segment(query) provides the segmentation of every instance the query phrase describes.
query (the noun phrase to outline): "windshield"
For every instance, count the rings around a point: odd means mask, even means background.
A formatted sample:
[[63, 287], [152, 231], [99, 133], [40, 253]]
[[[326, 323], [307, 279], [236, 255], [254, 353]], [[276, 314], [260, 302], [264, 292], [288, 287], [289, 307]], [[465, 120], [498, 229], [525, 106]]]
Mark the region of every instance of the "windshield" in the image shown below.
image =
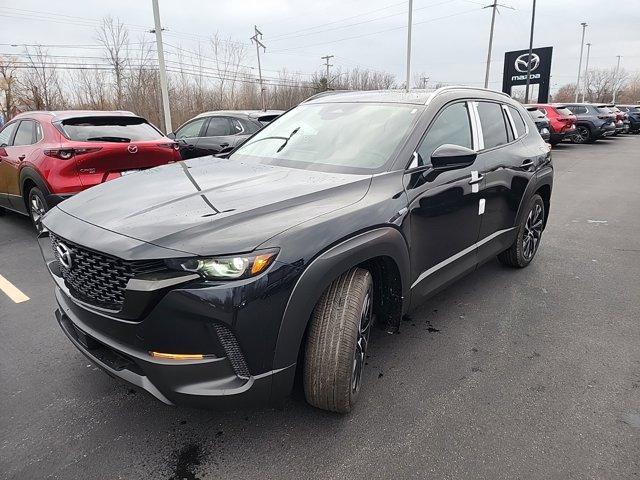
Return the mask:
[[610, 109], [607, 107], [597, 107], [597, 110], [601, 113], [608, 114], [612, 113]]
[[327, 103], [323, 104], [302, 104], [268, 125], [237, 150], [230, 158], [255, 158], [262, 162], [297, 168], [322, 170], [349, 173], [371, 173], [387, 164], [415, 123], [421, 108], [415, 105], [359, 103]]
[[61, 126], [64, 133], [70, 140], [77, 141], [91, 141], [114, 142], [148, 141], [161, 139], [163, 136], [143, 118], [136, 117], [114, 116], [98, 116], [94, 117], [83, 117], [67, 119], [62, 122]]

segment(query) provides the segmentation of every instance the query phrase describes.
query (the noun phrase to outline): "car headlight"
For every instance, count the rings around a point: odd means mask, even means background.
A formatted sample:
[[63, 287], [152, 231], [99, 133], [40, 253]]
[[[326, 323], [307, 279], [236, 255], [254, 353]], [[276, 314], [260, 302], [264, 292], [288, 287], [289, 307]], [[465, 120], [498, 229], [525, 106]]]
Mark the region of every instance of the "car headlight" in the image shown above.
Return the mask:
[[174, 259], [165, 260], [166, 265], [173, 270], [182, 270], [197, 273], [206, 279], [225, 280], [249, 278], [257, 275], [265, 271], [274, 261], [278, 253], [277, 249], [257, 251], [249, 254], [230, 255], [206, 258]]

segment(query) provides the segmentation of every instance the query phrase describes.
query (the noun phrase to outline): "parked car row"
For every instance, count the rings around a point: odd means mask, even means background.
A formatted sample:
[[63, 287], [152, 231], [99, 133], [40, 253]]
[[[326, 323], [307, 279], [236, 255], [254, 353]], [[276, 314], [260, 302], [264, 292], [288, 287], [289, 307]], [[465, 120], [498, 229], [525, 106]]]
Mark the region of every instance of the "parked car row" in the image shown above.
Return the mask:
[[145, 119], [127, 111], [36, 111], [19, 114], [0, 131], [0, 213], [6, 209], [30, 216], [37, 230], [41, 230], [41, 217], [53, 206], [72, 195], [88, 188], [137, 171], [193, 157], [216, 154], [233, 149], [279, 115], [282, 111], [209, 112], [201, 114], [181, 126], [177, 131], [166, 136]]
[[538, 104], [526, 105], [527, 109], [534, 120], [542, 137], [554, 146], [566, 139], [574, 143], [592, 143], [603, 137], [614, 136], [624, 133], [636, 133], [640, 131], [640, 106], [634, 105], [622, 105], [579, 103], [570, 103], [566, 104]]
[[[432, 92], [330, 92], [312, 97], [272, 123], [280, 111], [208, 112], [200, 114], [166, 136], [146, 120], [129, 112], [35, 112], [19, 115], [0, 132], [0, 206], [30, 215], [40, 232], [38, 241], [55, 285], [58, 323], [75, 347], [107, 372], [142, 388], [165, 403], [224, 408], [279, 402], [290, 392], [296, 376], [302, 379], [307, 402], [321, 409], [350, 412], [360, 395], [373, 321], [389, 332], [397, 331], [400, 319], [433, 294], [495, 256], [507, 267], [525, 268], [536, 256], [549, 215], [553, 177], [550, 145], [568, 139], [579, 144], [638, 129], [640, 107], [582, 104], [520, 104], [504, 93], [466, 87], [445, 87]], [[96, 186], [64, 202], [45, 215], [46, 210], [73, 193]], [[132, 172], [182, 160], [187, 161], [128, 176]]]

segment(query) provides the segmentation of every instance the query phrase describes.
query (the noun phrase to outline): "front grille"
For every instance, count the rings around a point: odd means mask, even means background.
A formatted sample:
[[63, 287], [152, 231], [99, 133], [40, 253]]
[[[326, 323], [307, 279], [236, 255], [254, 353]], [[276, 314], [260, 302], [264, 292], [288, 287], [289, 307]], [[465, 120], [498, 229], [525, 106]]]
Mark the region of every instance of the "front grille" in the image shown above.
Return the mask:
[[[91, 250], [63, 239], [51, 233], [50, 236], [53, 252], [60, 265], [60, 269], [66, 285], [72, 295], [83, 302], [103, 308], [116, 311], [121, 310], [124, 302], [124, 294], [129, 279], [141, 274], [157, 272], [165, 269], [164, 262], [160, 260], [126, 261], [115, 257]], [[70, 269], [66, 267], [60, 261], [58, 248], [61, 242], [68, 248], [71, 259]]]

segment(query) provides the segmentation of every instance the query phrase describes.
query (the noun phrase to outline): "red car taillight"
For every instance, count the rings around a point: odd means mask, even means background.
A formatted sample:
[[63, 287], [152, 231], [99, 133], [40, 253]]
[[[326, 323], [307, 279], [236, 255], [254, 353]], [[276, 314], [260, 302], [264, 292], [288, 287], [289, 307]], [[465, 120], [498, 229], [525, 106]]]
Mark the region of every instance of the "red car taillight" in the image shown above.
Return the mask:
[[169, 143], [163, 143], [157, 144], [158, 147], [167, 148], [175, 150], [179, 150], [179, 144], [176, 142], [171, 142]]
[[86, 148], [70, 148], [52, 149], [48, 149], [44, 150], [44, 154], [48, 156], [61, 159], [66, 160], [70, 159], [75, 156], [99, 151], [103, 148], [99, 147], [90, 147]]

